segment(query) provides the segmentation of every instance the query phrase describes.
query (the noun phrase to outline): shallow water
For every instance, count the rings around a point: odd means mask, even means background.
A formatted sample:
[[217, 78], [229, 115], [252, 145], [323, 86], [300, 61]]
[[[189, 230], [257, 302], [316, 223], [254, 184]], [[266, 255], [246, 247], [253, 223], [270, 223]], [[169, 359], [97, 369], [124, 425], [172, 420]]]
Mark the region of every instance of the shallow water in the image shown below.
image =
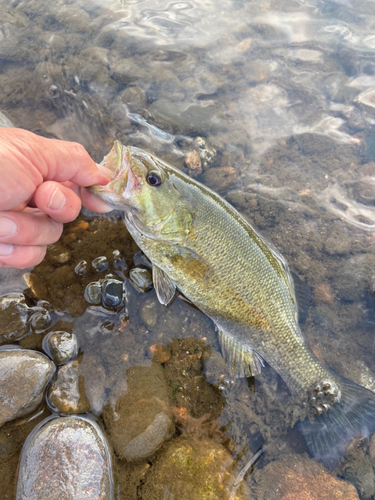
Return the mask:
[[[375, 288], [375, 18], [373, 1], [152, 1], [42, 1], [0, 1], [0, 109], [17, 125], [39, 134], [82, 143], [97, 162], [108, 152], [114, 139], [151, 151], [183, 169], [185, 155], [195, 147], [194, 139], [201, 136], [217, 153], [198, 179], [223, 195], [282, 252], [299, 281], [302, 330], [317, 357], [335, 371], [375, 391], [375, 364], [374, 360]], [[268, 464], [307, 452], [298, 432], [290, 428], [289, 393], [280, 378], [268, 367], [256, 380], [233, 381], [221, 357], [213, 324], [198, 311], [178, 298], [168, 309], [158, 304], [154, 291], [139, 292], [129, 280], [129, 270], [143, 262], [120, 221], [84, 215], [85, 223], [68, 225], [60, 242], [51, 248], [45, 262], [26, 275], [24, 271], [0, 270], [1, 295], [24, 293], [29, 307], [41, 300], [51, 303], [51, 320], [47, 325], [34, 325], [22, 339], [3, 338], [27, 348], [42, 349], [42, 337], [51, 330], [63, 329], [77, 333], [81, 357], [79, 368], [90, 410], [102, 423], [104, 413], [124, 390], [125, 373], [130, 367], [151, 365], [150, 345], [167, 345], [170, 358], [163, 365], [169, 389], [177, 435], [219, 443], [236, 456], [233, 482], [241, 468], [262, 445], [265, 450], [253, 473], [245, 476], [251, 493], [243, 492], [244, 498], [268, 499], [261, 473]], [[22, 444], [37, 421], [51, 411], [44, 406], [42, 416], [30, 421], [7, 423], [0, 431], [1, 498], [13, 499], [17, 462]], [[152, 481], [160, 481], [154, 465], [163, 460], [161, 451], [154, 458], [134, 464], [121, 459], [116, 462], [118, 498], [173, 498], [173, 494], [152, 493]], [[125, 283], [124, 303], [114, 308], [86, 302], [85, 286], [110, 274]], [[355, 484], [360, 498], [374, 498], [373, 458], [365, 440], [355, 445], [366, 466], [368, 480], [343, 468], [333, 473]], [[91, 262], [102, 255], [108, 259], [108, 269], [93, 269]], [[87, 262], [87, 272], [82, 277], [73, 270], [82, 259]], [[208, 423], [219, 419], [221, 430], [195, 420], [209, 414]], [[188, 418], [182, 418], [180, 408], [187, 408]], [[117, 250], [127, 264], [119, 264]]]

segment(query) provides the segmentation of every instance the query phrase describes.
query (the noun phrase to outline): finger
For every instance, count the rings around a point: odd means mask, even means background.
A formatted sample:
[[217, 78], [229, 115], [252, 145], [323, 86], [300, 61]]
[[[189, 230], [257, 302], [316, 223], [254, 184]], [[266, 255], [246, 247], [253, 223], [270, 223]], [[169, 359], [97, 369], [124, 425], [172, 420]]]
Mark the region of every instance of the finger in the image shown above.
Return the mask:
[[39, 178], [41, 173], [43, 180], [55, 180], [60, 182], [70, 180], [81, 186], [88, 186], [92, 184], [106, 184], [108, 181], [107, 176], [100, 172], [95, 163], [88, 154], [83, 146], [77, 143], [62, 141], [54, 139], [48, 139], [34, 134], [25, 130], [13, 128], [0, 128], [0, 139], [6, 146], [6, 153], [3, 157], [9, 161], [10, 165], [16, 161], [22, 163], [31, 179], [36, 185], [40, 184]]
[[33, 200], [36, 206], [42, 211], [50, 216], [55, 221], [64, 223], [72, 221], [77, 218], [81, 209], [81, 199], [73, 190], [59, 183], [52, 181], [46, 181], [38, 187], [34, 195]]
[[108, 205], [90, 192], [84, 188], [80, 188], [82, 203], [86, 208], [95, 212], [104, 213], [108, 213], [114, 209]]
[[0, 267], [14, 267], [19, 269], [23, 269], [37, 265], [42, 261], [46, 253], [47, 246], [25, 246], [13, 245], [5, 243], [0, 243]]
[[45, 214], [36, 209], [29, 209], [29, 211], [21, 212], [0, 212], [0, 243], [29, 246], [34, 245], [47, 245], [56, 242], [60, 237], [62, 233], [63, 225], [53, 220]]

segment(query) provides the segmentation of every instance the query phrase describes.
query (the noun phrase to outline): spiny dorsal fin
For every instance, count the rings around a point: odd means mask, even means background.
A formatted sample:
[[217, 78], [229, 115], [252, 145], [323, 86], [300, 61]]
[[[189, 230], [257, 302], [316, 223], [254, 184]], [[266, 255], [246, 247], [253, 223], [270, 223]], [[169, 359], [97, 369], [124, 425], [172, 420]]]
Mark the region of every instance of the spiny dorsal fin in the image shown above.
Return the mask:
[[254, 351], [250, 348], [246, 348], [223, 331], [219, 330], [218, 335], [223, 355], [233, 372], [240, 378], [259, 375], [264, 364], [262, 358]]
[[165, 272], [155, 265], [154, 264], [152, 269], [153, 277], [153, 282], [154, 286], [158, 299], [160, 303], [166, 306], [171, 302], [174, 297], [176, 288], [174, 284]]

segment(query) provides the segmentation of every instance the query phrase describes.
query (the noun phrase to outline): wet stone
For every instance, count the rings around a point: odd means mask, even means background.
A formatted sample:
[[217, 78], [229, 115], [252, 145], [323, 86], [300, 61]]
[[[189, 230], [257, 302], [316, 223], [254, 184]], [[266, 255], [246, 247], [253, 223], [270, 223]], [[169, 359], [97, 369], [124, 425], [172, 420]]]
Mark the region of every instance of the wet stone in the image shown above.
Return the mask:
[[113, 475], [110, 450], [104, 434], [96, 422], [84, 417], [69, 416], [56, 418], [50, 417], [39, 424], [26, 440], [21, 457], [17, 485], [16, 500], [60, 500], [64, 499], [113, 500]]
[[88, 284], [85, 289], [84, 296], [86, 301], [92, 304], [99, 305], [102, 301], [102, 286], [101, 282], [97, 281], [98, 282], [93, 282]]
[[8, 350], [0, 351], [0, 426], [6, 422], [28, 414], [37, 408], [42, 400], [44, 390], [55, 371], [55, 366], [51, 360], [44, 355], [36, 351], [20, 349], [12, 350]]
[[151, 328], [155, 326], [157, 322], [158, 314], [158, 304], [156, 300], [150, 299], [151, 300], [146, 300], [142, 306], [140, 312], [141, 318], [143, 322], [146, 326]]
[[46, 353], [52, 358], [56, 365], [62, 365], [73, 359], [77, 355], [78, 351], [78, 343], [77, 338], [75, 334], [63, 331], [54, 331], [56, 332], [51, 332], [46, 335], [43, 340], [43, 348]]
[[197, 151], [202, 163], [203, 169], [205, 170], [209, 168], [213, 162], [217, 154], [216, 149], [211, 146], [204, 138], [197, 136], [194, 140], [193, 144]]
[[145, 483], [141, 491], [143, 500], [164, 500], [167, 491], [169, 498], [181, 500], [251, 500], [245, 485], [240, 484], [237, 491], [233, 488], [233, 495], [228, 487], [232, 477], [231, 470], [232, 458], [230, 452], [217, 442], [207, 439], [186, 439], [181, 437], [172, 441], [165, 450], [146, 477]]
[[90, 405], [85, 392], [84, 377], [80, 376], [79, 371], [79, 367], [82, 360], [82, 356], [60, 367], [58, 371], [55, 379], [50, 386], [48, 392], [47, 401], [49, 405], [53, 410], [67, 414], [72, 414], [85, 413], [90, 411]]
[[92, 267], [99, 273], [103, 272], [108, 269], [109, 265], [108, 259], [104, 256], [102, 256], [95, 258], [92, 262]]
[[169, 408], [168, 388], [161, 365], [152, 363], [150, 367], [135, 366], [127, 370], [126, 375], [127, 379], [127, 391], [112, 404], [107, 405], [104, 410], [103, 417], [115, 451], [120, 458], [124, 458], [130, 461], [136, 461], [152, 456], [166, 440], [170, 438], [174, 429]]
[[364, 454], [364, 453], [361, 449], [357, 449], [355, 445], [349, 449], [339, 467], [339, 476], [342, 477], [354, 485], [363, 499], [371, 498], [375, 492], [374, 472], [370, 458]]
[[146, 292], [151, 289], [153, 285], [152, 278], [152, 273], [150, 269], [145, 267], [137, 267], [130, 270], [129, 275], [130, 280], [139, 292], [140, 291]]
[[322, 465], [310, 459], [298, 457], [298, 459], [292, 458], [282, 461], [272, 462], [259, 472], [256, 477], [257, 485], [257, 499], [262, 500], [299, 500], [303, 499], [316, 500], [360, 500], [353, 485], [345, 481], [338, 479], [326, 471]]
[[220, 167], [218, 168], [211, 168], [204, 173], [203, 176], [204, 183], [214, 190], [222, 193], [226, 191], [232, 187], [236, 181], [238, 176], [238, 172], [232, 167]]
[[110, 279], [105, 280], [102, 287], [102, 303], [104, 307], [110, 308], [114, 308], [118, 307], [122, 304], [123, 298], [123, 282], [112, 278], [108, 278]]
[[341, 231], [336, 230], [332, 232], [328, 237], [325, 242], [324, 247], [325, 251], [330, 255], [341, 254], [345, 254], [349, 252], [351, 247], [351, 242], [347, 234]]
[[185, 163], [188, 168], [188, 172], [190, 176], [194, 178], [199, 176], [202, 172], [202, 165], [200, 157], [196, 150], [191, 150], [193, 151], [188, 152], [185, 158]]
[[24, 295], [15, 293], [4, 296], [0, 298], [0, 343], [4, 343], [10, 340], [18, 340], [28, 333], [29, 329], [28, 321], [30, 313], [30, 310], [25, 301]]

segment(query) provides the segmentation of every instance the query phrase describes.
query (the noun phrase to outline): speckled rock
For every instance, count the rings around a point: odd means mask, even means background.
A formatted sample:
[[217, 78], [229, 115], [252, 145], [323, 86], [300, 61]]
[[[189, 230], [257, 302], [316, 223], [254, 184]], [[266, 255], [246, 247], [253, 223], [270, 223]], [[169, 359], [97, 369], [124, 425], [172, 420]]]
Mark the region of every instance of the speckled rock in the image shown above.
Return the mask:
[[203, 175], [204, 183], [217, 192], [222, 193], [226, 191], [232, 187], [236, 181], [238, 176], [238, 172], [234, 168], [230, 167], [221, 167], [217, 168], [211, 168], [206, 171]]
[[51, 360], [44, 355], [35, 351], [20, 349], [14, 350], [6, 350], [0, 351], [0, 426], [6, 422], [28, 414], [37, 408], [42, 399], [44, 390], [55, 371], [55, 366]]
[[62, 365], [73, 359], [77, 355], [78, 351], [78, 343], [77, 338], [75, 334], [63, 331], [54, 331], [56, 332], [51, 332], [46, 335], [43, 340], [43, 348], [46, 353], [52, 358], [56, 365]]
[[327, 472], [324, 466], [313, 460], [306, 458], [298, 457], [269, 463], [259, 474], [257, 480], [258, 500], [355, 500], [359, 500], [358, 495], [353, 485], [345, 481], [339, 479]]
[[142, 500], [165, 500], [167, 491], [167, 498], [174, 498], [182, 500], [252, 500], [244, 484], [236, 490], [229, 487], [232, 477], [233, 464], [231, 454], [220, 444], [208, 439], [186, 439], [181, 437], [172, 441], [146, 477], [145, 483], [142, 489]]
[[24, 296], [21, 294], [14, 293], [12, 294], [6, 295], [0, 298], [0, 344], [19, 339], [28, 333], [29, 329], [28, 321], [30, 314], [30, 308], [26, 305]]
[[190, 176], [194, 178], [199, 176], [202, 172], [202, 166], [200, 157], [196, 150], [192, 150], [187, 153], [185, 159], [185, 163], [188, 168], [188, 172]]
[[152, 363], [150, 367], [135, 366], [127, 370], [126, 374], [127, 380], [127, 391], [112, 404], [106, 405], [103, 416], [115, 452], [122, 458], [132, 461], [144, 459], [154, 454], [157, 449], [173, 434], [174, 427], [170, 416], [168, 390], [162, 367], [158, 364]]
[[216, 149], [211, 146], [204, 138], [197, 136], [194, 140], [193, 144], [197, 151], [202, 163], [203, 169], [205, 170], [209, 168], [213, 162], [215, 158], [217, 153]]
[[72, 416], [58, 418], [50, 417], [39, 424], [26, 440], [21, 457], [18, 478], [16, 500], [60, 500], [64, 499], [113, 500], [113, 485], [111, 455], [109, 447], [105, 437], [99, 426], [91, 419], [80, 417]]
[[90, 405], [85, 392], [84, 377], [79, 376], [79, 366], [83, 357], [80, 357], [66, 364], [59, 368], [56, 378], [51, 385], [48, 391], [47, 401], [51, 408], [57, 411], [67, 414], [73, 414], [84, 413], [90, 411]]
[[339, 467], [339, 476], [342, 477], [354, 485], [363, 499], [371, 498], [375, 492], [375, 485], [373, 467], [370, 458], [360, 449], [356, 448], [355, 443], [354, 446], [350, 447]]

